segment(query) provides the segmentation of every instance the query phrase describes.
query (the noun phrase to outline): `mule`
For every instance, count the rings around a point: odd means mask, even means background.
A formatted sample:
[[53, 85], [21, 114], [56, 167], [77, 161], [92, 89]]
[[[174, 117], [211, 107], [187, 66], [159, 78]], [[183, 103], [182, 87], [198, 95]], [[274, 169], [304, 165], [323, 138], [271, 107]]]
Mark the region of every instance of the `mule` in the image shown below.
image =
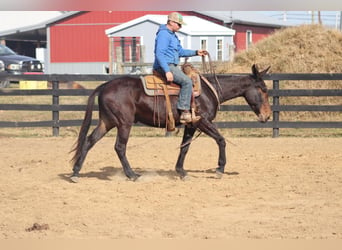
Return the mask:
[[[122, 165], [125, 174], [129, 180], [135, 181], [140, 175], [133, 171], [126, 156], [126, 149], [132, 127], [135, 123], [139, 122], [146, 125], [156, 127], [165, 127], [167, 118], [165, 103], [165, 98], [157, 103], [155, 98], [145, 94], [141, 79], [136, 76], [124, 76], [104, 83], [96, 88], [89, 97], [83, 122], [80, 129], [78, 139], [73, 150], [75, 153], [72, 159], [73, 165], [73, 173], [70, 181], [77, 182], [80, 171], [89, 150], [109, 131], [114, 128], [117, 128], [116, 142], [114, 147]], [[268, 91], [265, 83], [263, 77], [267, 72], [269, 67], [265, 70], [260, 72], [254, 64], [252, 67], [252, 74], [248, 75], [218, 75], [212, 74], [204, 75], [207, 77], [201, 79], [201, 95], [195, 98], [197, 109], [196, 113], [202, 117], [197, 123], [185, 125], [181, 146], [175, 168], [180, 177], [184, 178], [187, 174], [183, 167], [184, 161], [195, 132], [199, 130], [212, 138], [216, 141], [219, 150], [218, 165], [215, 172], [220, 175], [224, 173], [226, 162], [226, 144], [225, 140], [213, 123], [215, 117], [221, 103], [236, 97], [244, 97], [247, 102], [258, 118], [258, 122], [265, 122], [269, 119], [271, 112], [268, 96]], [[96, 95], [98, 95], [99, 117], [98, 124], [89, 136], [88, 132], [91, 124], [93, 108]], [[178, 96], [170, 96], [175, 123], [177, 127], [181, 125], [179, 121], [180, 115], [176, 108], [176, 104]], [[156, 122], [156, 105], [158, 109], [158, 122]], [[159, 100], [164, 97], [158, 97]]]

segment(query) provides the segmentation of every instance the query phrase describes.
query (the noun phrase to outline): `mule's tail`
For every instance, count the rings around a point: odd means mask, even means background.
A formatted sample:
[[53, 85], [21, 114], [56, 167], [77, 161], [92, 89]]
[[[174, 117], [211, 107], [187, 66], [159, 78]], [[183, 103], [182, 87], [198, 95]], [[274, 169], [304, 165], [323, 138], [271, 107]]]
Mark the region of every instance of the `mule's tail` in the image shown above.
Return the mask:
[[82, 153], [82, 150], [85, 144], [88, 132], [91, 124], [92, 118], [92, 114], [96, 95], [102, 90], [105, 85], [106, 84], [102, 84], [95, 89], [88, 98], [88, 100], [86, 108], [85, 116], [80, 129], [79, 135], [74, 147], [73, 148], [70, 152], [75, 152], [75, 153], [71, 160], [71, 161], [74, 165], [76, 162], [80, 157]]

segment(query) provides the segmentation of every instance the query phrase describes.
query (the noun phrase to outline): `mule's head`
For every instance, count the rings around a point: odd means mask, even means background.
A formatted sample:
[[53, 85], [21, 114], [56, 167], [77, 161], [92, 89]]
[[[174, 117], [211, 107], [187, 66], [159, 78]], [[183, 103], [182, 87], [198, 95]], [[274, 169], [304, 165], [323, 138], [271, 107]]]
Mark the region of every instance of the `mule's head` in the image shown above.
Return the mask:
[[270, 117], [271, 113], [271, 109], [268, 98], [268, 92], [267, 87], [263, 79], [262, 79], [265, 74], [266, 74], [270, 67], [261, 72], [260, 73], [256, 65], [254, 64], [252, 67], [252, 73], [251, 78], [252, 82], [250, 86], [246, 91], [244, 96], [247, 102], [258, 117], [258, 121], [263, 123], [267, 121]]

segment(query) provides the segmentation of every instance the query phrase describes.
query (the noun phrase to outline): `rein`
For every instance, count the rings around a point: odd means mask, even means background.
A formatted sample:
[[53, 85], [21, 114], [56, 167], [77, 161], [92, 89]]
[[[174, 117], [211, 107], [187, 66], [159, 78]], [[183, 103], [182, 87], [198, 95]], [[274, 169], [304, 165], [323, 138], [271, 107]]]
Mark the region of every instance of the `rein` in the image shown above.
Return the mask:
[[202, 75], [200, 73], [200, 76], [202, 79], [207, 85], [213, 93], [215, 96], [218, 103], [217, 108], [218, 111], [220, 108], [220, 96], [222, 92], [222, 88], [220, 82], [219, 82], [214, 69], [211, 58], [209, 53], [208, 52], [209, 70], [207, 68], [205, 60], [205, 56], [202, 56], [202, 61], [203, 73], [211, 74], [214, 76], [216, 83], [218, 87], [218, 90], [216, 90], [214, 86]]
[[218, 104], [217, 106], [217, 110], [219, 110], [220, 106], [220, 100], [218, 94], [218, 93], [213, 85], [202, 75], [200, 75], [200, 76], [204, 83], [206, 83], [206, 84], [213, 93], [215, 96]]
[[197, 139], [202, 133], [202, 131], [198, 129], [198, 133], [195, 138], [192, 139], [187, 141], [182, 144], [181, 144], [179, 148], [182, 148], [188, 145]]
[[[218, 92], [215, 88], [209, 81], [208, 79], [201, 74], [199, 74], [200, 77], [203, 81], [209, 88], [212, 92], [216, 98], [218, 104], [217, 106], [217, 110], [221, 109], [220, 108], [220, 102], [219, 93], [222, 93], [222, 88], [220, 83], [217, 78], [216, 74], [213, 67], [211, 58], [209, 53], [208, 52], [209, 66], [209, 70], [207, 69], [205, 60], [205, 56], [202, 56], [202, 61], [203, 73], [209, 73], [213, 75], [220, 91]], [[194, 141], [201, 135], [202, 131], [200, 129], [196, 129], [198, 130], [198, 134], [193, 138], [187, 141], [180, 145], [180, 148], [182, 148], [190, 144]]]
[[217, 78], [213, 65], [210, 54], [209, 53], [208, 51], [207, 56], [208, 56], [209, 70], [207, 68], [205, 60], [205, 56], [202, 56], [202, 61], [203, 73], [209, 73], [213, 75], [220, 91], [217, 92], [222, 93], [222, 88], [220, 83]]

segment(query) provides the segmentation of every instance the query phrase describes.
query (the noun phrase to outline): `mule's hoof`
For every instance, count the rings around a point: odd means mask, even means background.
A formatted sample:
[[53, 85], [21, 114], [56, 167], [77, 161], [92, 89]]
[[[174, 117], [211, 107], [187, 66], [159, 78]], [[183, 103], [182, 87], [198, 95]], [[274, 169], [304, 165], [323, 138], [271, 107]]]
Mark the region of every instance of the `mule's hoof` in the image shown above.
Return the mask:
[[79, 181], [79, 180], [78, 176], [71, 176], [70, 178], [71, 182], [76, 183], [80, 182]]
[[134, 182], [138, 180], [141, 175], [136, 175], [133, 179], [132, 177], [132, 181], [134, 181]]
[[186, 181], [190, 180], [190, 177], [187, 175], [183, 175], [185, 176], [180, 176], [180, 178], [182, 181]]
[[216, 172], [216, 177], [217, 179], [221, 179], [223, 177], [223, 173], [217, 169], [216, 168], [215, 174]]
[[129, 182], [130, 181], [133, 181], [134, 182], [138, 180], [141, 175], [137, 174], [134, 175], [130, 177], [128, 177]]

